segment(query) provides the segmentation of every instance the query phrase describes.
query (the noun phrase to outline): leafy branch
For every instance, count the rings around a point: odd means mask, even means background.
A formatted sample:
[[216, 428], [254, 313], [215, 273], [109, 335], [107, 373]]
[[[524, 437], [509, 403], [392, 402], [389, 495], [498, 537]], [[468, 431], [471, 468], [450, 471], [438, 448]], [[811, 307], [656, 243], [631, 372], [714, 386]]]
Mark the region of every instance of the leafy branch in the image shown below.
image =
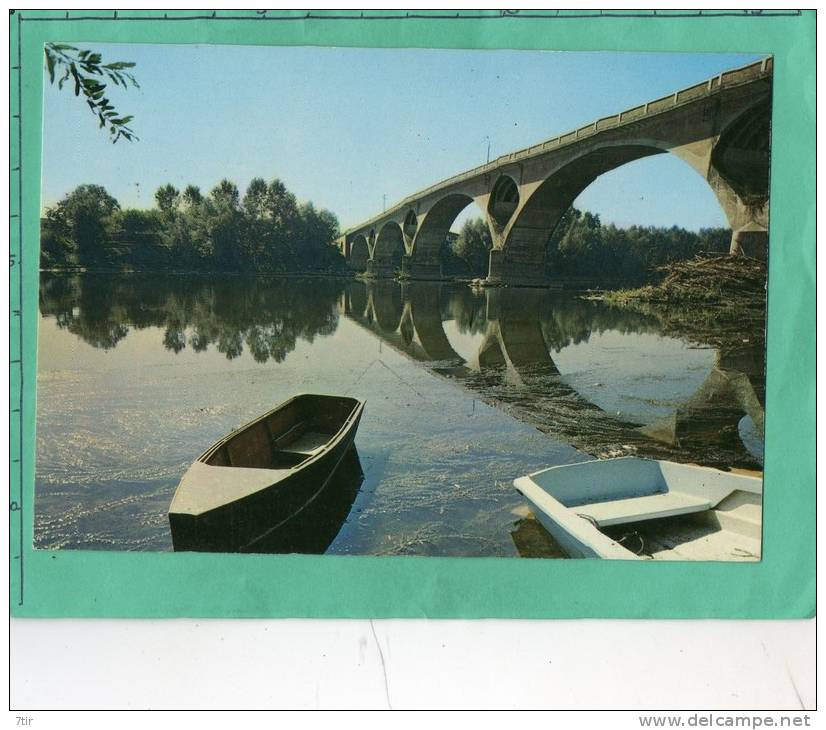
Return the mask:
[[72, 45], [48, 43], [44, 46], [46, 65], [50, 81], [53, 85], [58, 77], [58, 88], [62, 89], [67, 80], [73, 82], [75, 96], [83, 95], [87, 104], [98, 119], [100, 128], [108, 128], [113, 144], [122, 137], [128, 141], [139, 139], [128, 125], [132, 120], [133, 116], [120, 116], [105, 94], [106, 85], [105, 80], [128, 89], [130, 85], [139, 88], [137, 80], [128, 70], [136, 65], [131, 62], [116, 62], [103, 64], [101, 54], [88, 50], [80, 50]]

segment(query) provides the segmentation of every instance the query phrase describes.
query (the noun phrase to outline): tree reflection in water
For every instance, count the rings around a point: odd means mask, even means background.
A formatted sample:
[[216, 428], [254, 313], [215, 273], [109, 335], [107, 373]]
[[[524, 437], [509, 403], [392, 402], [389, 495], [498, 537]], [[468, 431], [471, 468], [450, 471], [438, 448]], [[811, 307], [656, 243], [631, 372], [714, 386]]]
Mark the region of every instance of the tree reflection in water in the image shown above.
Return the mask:
[[141, 330], [150, 327], [164, 328], [163, 347], [177, 354], [188, 348], [195, 352], [202, 352], [213, 346], [229, 359], [236, 359], [247, 349], [256, 362], [282, 362], [301, 339], [311, 343], [316, 336], [333, 334], [338, 324], [337, 301], [344, 289], [344, 282], [332, 279], [313, 279], [312, 286], [301, 286], [301, 280], [239, 276], [217, 277], [77, 275], [73, 276], [42, 274], [40, 293], [40, 310], [43, 317], [55, 317], [58, 327], [65, 329], [95, 348], [112, 349], [132, 330]]

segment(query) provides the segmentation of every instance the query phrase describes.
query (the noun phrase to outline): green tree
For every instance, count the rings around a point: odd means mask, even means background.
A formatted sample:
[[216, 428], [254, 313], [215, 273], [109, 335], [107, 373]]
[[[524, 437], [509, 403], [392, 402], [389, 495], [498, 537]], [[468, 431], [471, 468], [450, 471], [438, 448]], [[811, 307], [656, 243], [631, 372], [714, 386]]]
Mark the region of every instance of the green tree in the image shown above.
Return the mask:
[[160, 187], [155, 193], [155, 200], [158, 207], [162, 214], [167, 215], [172, 215], [177, 211], [180, 201], [180, 193], [172, 184], [167, 184]]
[[276, 271], [289, 269], [293, 267], [298, 247], [296, 239], [299, 233], [300, 223], [299, 218], [298, 205], [295, 197], [279, 179], [275, 178], [268, 184], [266, 199], [267, 220], [271, 226], [271, 232], [266, 241], [266, 260], [271, 268]]
[[242, 248], [244, 254], [253, 269], [258, 270], [266, 269], [268, 263], [267, 258], [273, 244], [274, 230], [272, 219], [268, 206], [268, 187], [266, 182], [263, 178], [257, 177], [252, 179], [245, 193], [242, 203], [244, 218]]
[[156, 210], [122, 209], [113, 214], [110, 222], [113, 230], [125, 236], [138, 236], [159, 233], [162, 225], [161, 218]]
[[267, 191], [267, 206], [269, 214], [277, 229], [285, 232], [293, 230], [298, 219], [298, 205], [295, 197], [277, 177], [269, 183]]
[[130, 86], [139, 87], [138, 82], [128, 69], [134, 68], [135, 63], [118, 61], [106, 64], [102, 63], [102, 55], [87, 49], [82, 50], [68, 44], [46, 43], [44, 49], [46, 68], [50, 82], [54, 85], [56, 78], [59, 90], [71, 79], [76, 98], [82, 94], [91, 111], [98, 119], [100, 128], [107, 128], [113, 143], [123, 138], [129, 141], [138, 139], [133, 130], [128, 126], [134, 117], [120, 115], [106, 95], [107, 81], [126, 88]]
[[57, 229], [65, 232], [70, 238], [75, 248], [78, 262], [81, 266], [91, 267], [113, 263], [111, 253], [107, 248], [107, 242], [112, 231], [112, 215], [121, 208], [116, 200], [103, 187], [96, 185], [81, 185], [61, 200], [52, 211], [47, 212], [47, 217]]
[[227, 179], [222, 179], [216, 187], [211, 190], [209, 196], [211, 202], [219, 208], [238, 212], [239, 202], [239, 192], [237, 186]]
[[478, 276], [486, 275], [488, 266], [489, 254], [492, 247], [492, 240], [487, 223], [482, 218], [476, 218], [465, 222], [453, 244], [453, 252], [463, 262], [470, 274]]
[[158, 270], [166, 268], [170, 265], [170, 250], [165, 238], [167, 222], [159, 210], [123, 209], [115, 212], [111, 217], [109, 226], [112, 240], [120, 249], [118, 263], [130, 269], [145, 270]]
[[547, 256], [548, 260], [552, 261], [556, 260], [559, 250], [559, 246], [566, 233], [579, 217], [580, 213], [576, 208], [570, 207], [562, 216], [553, 230], [549, 238], [547, 249]]
[[698, 234], [698, 246], [700, 250], [709, 252], [722, 253], [727, 253], [730, 251], [731, 239], [731, 230], [724, 228], [702, 228]]
[[210, 206], [197, 186], [188, 185], [180, 195], [177, 210], [172, 221], [169, 222], [165, 235], [173, 257], [173, 264], [176, 268], [194, 270], [211, 268], [210, 262], [213, 256], [212, 243], [209, 232], [208, 219], [211, 213]]
[[240, 245], [241, 219], [241, 212], [239, 208], [239, 192], [237, 186], [228, 180], [224, 179], [214, 188], [210, 192], [208, 200], [203, 207], [206, 214], [207, 230], [215, 260], [219, 267], [230, 270], [238, 270], [243, 268], [243, 257]]
[[71, 267], [77, 263], [77, 250], [68, 221], [60, 213], [57, 207], [48, 208], [41, 220], [41, 269]]
[[600, 266], [605, 263], [602, 256], [601, 223], [598, 215], [572, 209], [573, 213], [562, 236], [559, 241], [557, 252], [557, 258], [561, 269], [567, 273], [581, 275], [590, 272], [596, 275], [601, 271]]
[[184, 190], [181, 196], [181, 202], [184, 208], [185, 212], [193, 212], [199, 208], [203, 203], [204, 199], [199, 187], [194, 185], [188, 185]]
[[260, 177], [256, 177], [251, 180], [245, 193], [242, 205], [246, 216], [251, 220], [266, 221], [270, 216], [270, 212], [268, 208], [268, 187], [266, 181]]
[[302, 268], [328, 270], [337, 267], [340, 256], [336, 247], [331, 244], [339, 233], [339, 227], [338, 220], [334, 214], [325, 209], [317, 210], [311, 202], [306, 202], [299, 207], [300, 234], [298, 238], [298, 248], [296, 252], [296, 259]]
[[650, 281], [656, 268], [668, 263], [691, 258], [703, 252], [727, 252], [731, 234], [727, 229], [703, 229], [697, 234], [676, 226], [668, 228], [649, 226], [633, 226], [623, 229], [611, 224], [603, 225], [598, 216], [571, 207], [562, 217], [549, 238], [547, 264], [549, 275], [583, 277], [595, 283], [613, 282], [626, 284]]

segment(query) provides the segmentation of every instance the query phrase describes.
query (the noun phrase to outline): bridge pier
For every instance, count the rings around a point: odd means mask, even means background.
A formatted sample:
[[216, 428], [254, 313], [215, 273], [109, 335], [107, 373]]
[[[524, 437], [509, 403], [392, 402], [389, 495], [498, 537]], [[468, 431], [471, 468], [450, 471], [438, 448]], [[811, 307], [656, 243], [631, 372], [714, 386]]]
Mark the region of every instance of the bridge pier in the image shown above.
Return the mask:
[[732, 232], [730, 251], [731, 256], [744, 256], [765, 261], [768, 253], [768, 230], [755, 222], [751, 222]]
[[522, 260], [515, 260], [514, 256], [506, 254], [505, 250], [493, 248], [489, 254], [489, 268], [486, 283], [490, 285], [499, 285], [533, 287], [546, 287], [550, 285], [550, 280], [545, 273], [544, 250], [542, 259], [538, 261], [533, 257], [520, 257]]
[[727, 216], [732, 230], [730, 254], [766, 260], [768, 253], [768, 222], [770, 119], [771, 115], [768, 99], [738, 118], [721, 134], [710, 150], [708, 171], [706, 178]]
[[722, 178], [717, 170], [711, 167], [708, 177], [709, 183], [728, 218], [732, 231], [730, 250], [731, 256], [745, 256], [765, 261], [768, 254], [768, 204], [767, 193], [756, 202], [739, 193], [726, 181]]
[[439, 280], [443, 278], [441, 262], [437, 261], [435, 262], [418, 260], [410, 255], [405, 255], [402, 260], [401, 270], [402, 275], [410, 279], [423, 280]]
[[371, 259], [367, 261], [366, 275], [378, 278], [394, 278], [397, 272], [398, 267], [394, 261], [390, 260]]

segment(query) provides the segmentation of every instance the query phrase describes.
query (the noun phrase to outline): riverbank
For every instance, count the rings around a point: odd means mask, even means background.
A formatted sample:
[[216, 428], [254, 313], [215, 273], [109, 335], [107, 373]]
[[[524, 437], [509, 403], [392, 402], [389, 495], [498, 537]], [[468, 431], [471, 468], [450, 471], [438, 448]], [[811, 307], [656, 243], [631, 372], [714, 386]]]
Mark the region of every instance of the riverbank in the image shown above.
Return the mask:
[[41, 268], [39, 273], [62, 275], [79, 275], [83, 274], [100, 275], [154, 275], [200, 277], [218, 277], [231, 276], [238, 277], [283, 278], [298, 279], [310, 277], [352, 280], [356, 278], [352, 272], [346, 271], [303, 270], [299, 271], [251, 272], [237, 270], [198, 270], [176, 269], [144, 269], [64, 267], [60, 268]]
[[745, 307], [763, 309], [765, 305], [766, 268], [764, 263], [753, 259], [708, 254], [656, 268], [652, 274], [653, 283], [636, 288], [620, 288], [628, 285], [628, 280], [603, 278], [566, 276], [550, 279], [543, 285], [507, 282], [489, 282], [486, 278], [452, 274], [436, 278], [419, 279], [406, 274], [384, 277], [359, 271], [305, 269], [286, 271], [255, 272], [224, 269], [172, 269], [107, 267], [42, 267], [41, 272], [55, 274], [104, 274], [109, 275], [158, 274], [180, 276], [240, 276], [290, 278], [316, 277], [366, 281], [395, 281], [402, 283], [425, 281], [464, 285], [473, 289], [498, 288], [525, 288], [575, 292], [584, 292], [582, 298], [622, 306], [634, 304], [686, 304], [701, 303], [713, 306], [741, 308]]
[[[764, 348], [767, 293], [767, 268], [764, 262], [744, 257], [705, 255], [689, 260], [677, 262], [658, 268], [659, 283], [633, 289], [593, 292], [583, 295], [583, 299], [598, 301], [654, 317], [660, 322], [666, 334], [703, 345], [733, 350]], [[752, 337], [745, 339], [742, 335], [744, 328], [754, 332]]]
[[478, 290], [489, 288], [516, 288], [574, 292], [587, 291], [595, 285], [611, 286], [608, 282], [602, 283], [577, 279], [558, 279], [541, 286], [535, 284], [489, 283], [483, 278], [473, 278], [463, 275], [447, 275], [437, 278], [421, 278], [404, 275], [384, 276], [349, 270], [339, 271], [311, 270], [257, 272], [237, 270], [193, 269], [171, 269], [80, 267], [49, 267], [38, 270], [44, 274], [70, 276], [75, 275], [150, 276], [201, 277], [205, 278], [224, 277], [246, 277], [266, 279], [302, 279], [310, 277], [350, 281], [373, 282], [396, 282], [402, 284], [430, 283], [463, 285]]
[[586, 298], [601, 300], [611, 304], [626, 304], [634, 302], [691, 304], [700, 303], [723, 307], [765, 307], [767, 270], [764, 262], [754, 259], [724, 255], [704, 255], [687, 260], [676, 262], [659, 267], [654, 271], [658, 282], [635, 289], [624, 289], [591, 294]]

